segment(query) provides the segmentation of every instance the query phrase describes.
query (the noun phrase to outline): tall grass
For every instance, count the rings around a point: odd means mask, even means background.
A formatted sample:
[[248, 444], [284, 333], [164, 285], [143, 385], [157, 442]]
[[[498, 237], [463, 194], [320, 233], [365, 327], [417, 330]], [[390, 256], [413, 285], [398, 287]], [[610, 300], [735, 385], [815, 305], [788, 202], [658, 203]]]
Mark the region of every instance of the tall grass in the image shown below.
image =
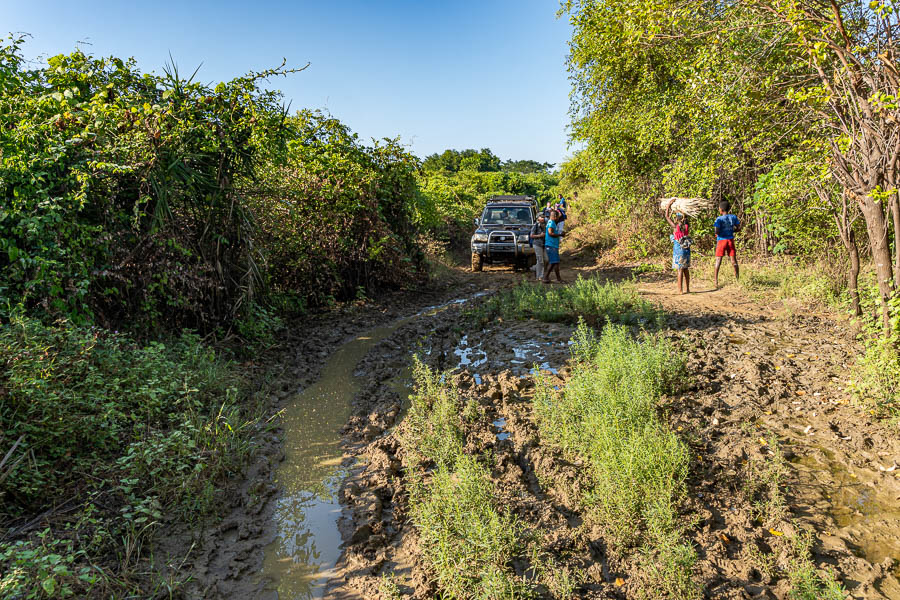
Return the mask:
[[573, 372], [562, 391], [556, 391], [540, 379], [534, 402], [541, 435], [556, 444], [569, 454], [586, 460], [591, 485], [582, 490], [580, 499], [592, 519], [603, 527], [618, 552], [624, 553], [631, 548], [639, 548], [647, 567], [647, 593], [666, 593], [675, 598], [694, 598], [698, 592], [690, 577], [695, 558], [692, 547], [682, 542], [677, 508], [684, 495], [689, 460], [688, 449], [657, 415], [657, 406], [662, 394], [674, 391], [685, 372], [684, 361], [664, 339], [649, 336], [636, 340], [625, 326], [607, 324], [599, 338], [582, 322], [574, 335]]
[[408, 467], [404, 476], [410, 492], [410, 513], [421, 538], [422, 551], [433, 572], [442, 597], [450, 599], [509, 599], [530, 597], [531, 586], [513, 572], [510, 563], [513, 558], [524, 553], [521, 526], [513, 515], [497, 506], [496, 493], [488, 469], [479, 457], [466, 454], [460, 418], [463, 409], [458, 390], [450, 384], [443, 382], [440, 375], [416, 360], [414, 367], [415, 391], [400, 439], [407, 456]]
[[595, 278], [583, 278], [579, 276], [572, 284], [564, 286], [547, 286], [523, 283], [511, 289], [502, 291], [488, 299], [475, 313], [485, 321], [499, 316], [506, 319], [523, 319], [534, 318], [542, 321], [576, 323], [580, 317], [602, 322], [608, 319], [615, 322], [630, 324], [654, 324], [660, 322], [663, 314], [651, 304], [641, 298], [633, 286], [604, 282]]

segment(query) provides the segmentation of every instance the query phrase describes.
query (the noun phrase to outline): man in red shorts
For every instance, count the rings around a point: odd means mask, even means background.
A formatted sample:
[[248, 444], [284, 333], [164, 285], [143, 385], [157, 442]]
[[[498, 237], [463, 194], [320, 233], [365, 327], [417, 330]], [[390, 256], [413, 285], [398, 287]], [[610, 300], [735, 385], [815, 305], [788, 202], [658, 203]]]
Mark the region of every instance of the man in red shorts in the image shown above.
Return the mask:
[[729, 213], [730, 205], [728, 201], [723, 201], [719, 203], [720, 216], [714, 222], [717, 239], [715, 269], [715, 286], [718, 290], [718, 276], [722, 258], [727, 254], [731, 259], [734, 269], [736, 279], [739, 279], [739, 268], [736, 256], [736, 250], [734, 242], [734, 234], [740, 231], [741, 227], [741, 223], [737, 216]]

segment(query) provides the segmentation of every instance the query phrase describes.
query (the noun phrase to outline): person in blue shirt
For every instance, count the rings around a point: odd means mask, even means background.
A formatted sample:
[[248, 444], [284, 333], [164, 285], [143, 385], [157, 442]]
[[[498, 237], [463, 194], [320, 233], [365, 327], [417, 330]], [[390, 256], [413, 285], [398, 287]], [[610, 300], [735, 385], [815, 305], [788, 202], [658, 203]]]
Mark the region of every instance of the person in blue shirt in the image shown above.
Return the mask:
[[719, 286], [718, 281], [719, 270], [723, 258], [726, 254], [730, 257], [733, 265], [736, 280], [739, 279], [739, 268], [736, 256], [736, 249], [734, 241], [734, 234], [740, 231], [741, 227], [741, 223], [737, 216], [729, 213], [730, 205], [728, 201], [723, 201], [719, 203], [719, 210], [720, 216], [716, 219], [714, 224], [717, 238], [715, 269], [715, 286], [717, 290]]
[[563, 235], [559, 230], [558, 223], [560, 212], [554, 208], [551, 212], [551, 219], [547, 225], [544, 244], [548, 259], [549, 268], [545, 269], [542, 281], [546, 284], [550, 284], [550, 274], [555, 270], [558, 283], [563, 283], [560, 273], [560, 264], [559, 252], [560, 240]]

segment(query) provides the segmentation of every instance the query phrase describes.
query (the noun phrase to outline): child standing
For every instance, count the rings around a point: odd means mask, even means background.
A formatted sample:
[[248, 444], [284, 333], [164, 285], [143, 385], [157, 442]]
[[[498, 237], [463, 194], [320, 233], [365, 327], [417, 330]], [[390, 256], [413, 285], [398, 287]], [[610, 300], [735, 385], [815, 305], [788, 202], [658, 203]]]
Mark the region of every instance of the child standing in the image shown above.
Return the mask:
[[689, 217], [676, 212], [674, 222], [671, 216], [671, 208], [674, 199], [667, 205], [665, 216], [667, 222], [673, 229], [670, 239], [673, 243], [673, 267], [677, 272], [678, 287], [681, 294], [690, 293], [690, 263], [691, 257], [690, 253], [691, 239], [689, 235]]
[[728, 201], [723, 201], [719, 203], [719, 210], [720, 216], [716, 219], [714, 224], [717, 238], [715, 269], [715, 286], [718, 290], [718, 276], [720, 267], [723, 257], [727, 254], [731, 259], [733, 266], [736, 280], [739, 279], [739, 268], [736, 256], [736, 249], [734, 241], [734, 234], [740, 231], [741, 227], [741, 223], [737, 216], [729, 213], [730, 205]]

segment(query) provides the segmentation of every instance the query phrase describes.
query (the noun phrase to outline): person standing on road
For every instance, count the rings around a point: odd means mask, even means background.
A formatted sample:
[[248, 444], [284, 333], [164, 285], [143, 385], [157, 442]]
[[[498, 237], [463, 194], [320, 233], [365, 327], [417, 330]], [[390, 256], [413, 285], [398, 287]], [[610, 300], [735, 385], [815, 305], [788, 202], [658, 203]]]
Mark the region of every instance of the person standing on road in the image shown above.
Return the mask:
[[680, 294], [690, 293], [690, 269], [691, 255], [690, 251], [691, 241], [689, 234], [689, 217], [676, 212], [674, 220], [671, 215], [671, 207], [675, 200], [674, 197], [666, 207], [665, 218], [668, 223], [674, 230], [670, 237], [673, 243], [673, 267], [677, 272], [678, 289]]
[[536, 278], [539, 280], [543, 279], [548, 260], [545, 248], [546, 226], [546, 219], [543, 214], [539, 214], [536, 222], [532, 228], [530, 234], [530, 238], [534, 249], [536, 260]]
[[719, 210], [720, 216], [716, 219], [714, 223], [717, 239], [715, 269], [714, 276], [716, 290], [719, 287], [718, 280], [719, 269], [723, 258], [726, 254], [730, 257], [734, 270], [736, 280], [739, 279], [739, 268], [736, 256], [736, 249], [734, 241], [734, 234], [740, 231], [741, 227], [741, 222], [737, 216], [729, 213], [730, 205], [728, 201], [723, 201], [719, 203]]
[[550, 284], [550, 274], [555, 270], [558, 283], [563, 283], [560, 273], [560, 261], [559, 252], [560, 240], [563, 234], [558, 229], [558, 221], [560, 214], [558, 210], [554, 209], [551, 212], [551, 219], [546, 228], [545, 241], [544, 245], [547, 253], [549, 267], [544, 271], [543, 283]]

